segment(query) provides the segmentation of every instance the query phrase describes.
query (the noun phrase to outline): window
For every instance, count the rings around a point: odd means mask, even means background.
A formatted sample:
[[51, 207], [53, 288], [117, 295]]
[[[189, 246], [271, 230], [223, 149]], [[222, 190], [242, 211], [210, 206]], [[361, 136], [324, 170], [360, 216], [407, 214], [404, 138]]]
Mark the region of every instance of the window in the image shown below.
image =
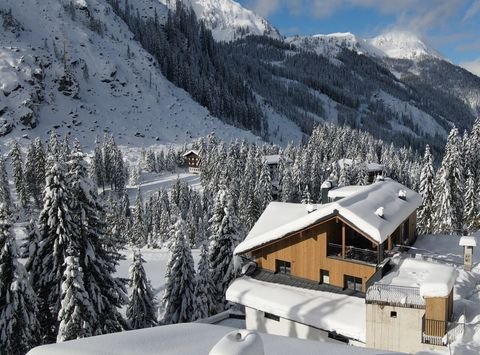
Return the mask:
[[264, 314], [265, 318], [273, 320], [278, 322], [279, 320], [280, 322], [280, 317], [270, 313], [266, 313], [266, 311]]
[[393, 318], [397, 318], [397, 312], [395, 311], [391, 311], [390, 313], [390, 317]]
[[321, 269], [320, 272], [320, 283], [323, 284], [328, 284], [330, 283], [329, 278], [329, 272], [330, 271]]
[[344, 288], [347, 289], [356, 290], [354, 291], [362, 292], [362, 279], [360, 278], [355, 277], [347, 275], [344, 275]]
[[276, 259], [276, 266], [275, 271], [276, 273], [289, 274], [291, 273], [291, 263], [286, 261]]

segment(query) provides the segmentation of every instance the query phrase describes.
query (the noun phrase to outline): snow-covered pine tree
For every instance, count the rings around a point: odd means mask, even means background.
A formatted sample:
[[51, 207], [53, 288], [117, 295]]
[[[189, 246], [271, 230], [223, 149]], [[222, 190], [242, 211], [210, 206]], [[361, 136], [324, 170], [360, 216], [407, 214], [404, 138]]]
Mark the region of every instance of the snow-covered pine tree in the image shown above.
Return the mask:
[[156, 160], [155, 152], [151, 149], [149, 149], [146, 153], [144, 163], [144, 167], [147, 172], [152, 173], [157, 171]]
[[420, 187], [419, 192], [422, 197], [422, 204], [418, 210], [418, 225], [417, 227], [420, 234], [429, 234], [433, 233], [434, 227], [434, 210], [435, 190], [434, 192], [435, 175], [433, 165], [433, 159], [431, 154], [429, 145], [427, 145], [425, 151], [420, 179]]
[[[57, 342], [60, 342], [88, 337], [94, 335], [97, 315], [90, 301], [90, 298], [85, 289], [84, 280], [84, 276], [82, 268], [79, 263], [79, 258], [71, 255], [66, 257], [65, 262], [65, 271], [63, 277], [63, 282], [61, 286], [61, 305], [58, 317], [59, 325], [58, 329]], [[69, 254], [75, 252], [70, 249]]]
[[309, 205], [313, 203], [312, 198], [311, 200], [311, 195], [309, 191], [308, 185], [306, 185], [304, 190], [302, 194], [302, 198], [301, 203]]
[[229, 193], [225, 188], [221, 188], [217, 193], [213, 209], [213, 214], [209, 222], [210, 224], [209, 231], [210, 235], [209, 260], [210, 268], [212, 272], [212, 280], [217, 287], [216, 307], [218, 311], [223, 311], [226, 305], [225, 294], [226, 290], [237, 274], [234, 266], [233, 257], [233, 253], [234, 249], [241, 240], [239, 222], [232, 205], [231, 197]]
[[208, 260], [208, 247], [206, 243], [203, 243], [200, 251], [200, 259], [197, 268], [194, 295], [195, 302], [192, 320], [204, 319], [214, 314], [216, 310], [215, 303], [216, 305], [216, 288], [211, 278]]
[[105, 189], [105, 173], [104, 156], [97, 136], [95, 143], [94, 152], [91, 164], [91, 175], [95, 180], [98, 187], [102, 187], [103, 192]]
[[281, 200], [284, 202], [293, 202], [294, 194], [294, 189], [291, 172], [291, 167], [286, 165], [286, 169], [283, 173], [283, 177], [281, 183]]
[[354, 165], [356, 165], [357, 172], [356, 177], [357, 175], [357, 182], [356, 180], [357, 185], [362, 185], [364, 186], [369, 184], [368, 179], [369, 178], [367, 166], [366, 162], [360, 162]]
[[126, 325], [118, 309], [128, 300], [123, 280], [113, 277], [119, 257], [118, 247], [106, 232], [103, 205], [98, 201], [97, 188], [88, 176], [87, 164], [78, 142], [71, 155], [71, 159], [68, 163], [69, 167], [68, 180], [72, 197], [71, 209], [77, 236], [77, 245], [72, 246], [79, 257], [79, 262], [84, 274], [84, 284], [97, 318], [93, 319], [92, 315], [90, 320], [94, 334], [102, 334], [124, 330]]
[[11, 213], [12, 211], [12, 202], [7, 174], [6, 167], [4, 159], [0, 156], [0, 203], [4, 203], [4, 208]]
[[194, 305], [195, 274], [194, 263], [190, 248], [186, 239], [185, 222], [179, 217], [173, 228], [174, 234], [171, 247], [171, 255], [167, 265], [166, 278], [166, 285], [163, 300], [165, 311], [163, 322], [165, 324], [170, 324], [188, 322], [192, 320]]
[[12, 163], [12, 167], [13, 179], [17, 195], [21, 206], [24, 207], [28, 204], [28, 195], [24, 179], [23, 162], [22, 154], [19, 145], [17, 141], [15, 141], [9, 154]]
[[245, 213], [245, 220], [244, 222], [246, 230], [250, 230], [254, 225], [257, 221], [261, 214], [261, 209], [260, 211], [259, 203], [254, 190], [251, 190], [248, 196], [247, 203], [248, 204], [244, 207]]
[[458, 129], [453, 128], [448, 136], [442, 163], [437, 173], [435, 185], [435, 204], [436, 208], [434, 220], [435, 220], [435, 233], [449, 233], [460, 232], [463, 227], [462, 219], [463, 215], [463, 193], [464, 183], [463, 179], [461, 149], [460, 150], [461, 142], [458, 133]]
[[133, 253], [133, 262], [129, 269], [129, 300], [126, 312], [127, 319], [131, 329], [137, 329], [151, 327], [157, 324], [154, 295], [149, 281], [147, 278], [143, 265], [144, 261], [140, 252], [140, 251]]
[[469, 232], [473, 232], [479, 229], [480, 223], [480, 219], [478, 205], [478, 200], [477, 195], [475, 192], [475, 183], [473, 175], [469, 170], [466, 184], [465, 197], [465, 204], [463, 220], [465, 226]]
[[140, 189], [138, 189], [136, 199], [135, 205], [135, 209], [133, 215], [133, 222], [131, 230], [130, 245], [140, 248], [146, 244], [146, 238], [147, 238], [145, 225], [144, 221], [143, 202]]
[[[19, 250], [19, 254], [21, 258], [29, 258], [35, 254], [38, 248], [39, 240], [39, 234], [37, 226], [35, 220], [31, 219], [26, 227], [26, 236], [21, 242]], [[26, 266], [28, 270], [28, 263]]]
[[10, 231], [11, 225], [9, 218], [9, 214], [4, 204], [0, 204], [0, 348], [2, 353], [16, 355], [22, 355], [29, 351], [32, 347], [38, 344], [39, 339], [38, 334], [40, 327], [38, 323], [37, 316], [36, 296], [29, 282], [28, 277], [23, 265], [17, 261], [18, 254], [15, 241]]
[[38, 137], [28, 148], [24, 166], [24, 181], [27, 194], [33, 198], [37, 207], [41, 207], [42, 201], [42, 192], [45, 185], [46, 165], [46, 161], [44, 149], [41, 141]]
[[272, 187], [271, 178], [270, 174], [269, 167], [265, 160], [260, 167], [260, 172], [256, 187], [255, 188], [255, 193], [259, 203], [259, 209], [262, 213], [268, 205], [272, 199]]
[[31, 255], [27, 263], [33, 288], [39, 298], [39, 318], [42, 334], [42, 338], [45, 343], [55, 342], [58, 332], [58, 316], [60, 308], [61, 284], [65, 269], [65, 261], [68, 249], [73, 248], [79, 251], [77, 227], [74, 223], [75, 218], [71, 210], [72, 197], [71, 192], [66, 180], [65, 164], [61, 162], [49, 162], [50, 169], [47, 175], [43, 208], [40, 214], [38, 223], [40, 239], [37, 251], [34, 255]]

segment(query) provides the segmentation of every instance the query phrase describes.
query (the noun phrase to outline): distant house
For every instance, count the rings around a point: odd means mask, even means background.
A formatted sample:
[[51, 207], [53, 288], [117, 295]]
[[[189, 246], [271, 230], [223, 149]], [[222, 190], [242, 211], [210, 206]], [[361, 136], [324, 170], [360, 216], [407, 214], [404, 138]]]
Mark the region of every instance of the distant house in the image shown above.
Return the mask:
[[265, 163], [268, 165], [272, 182], [278, 182], [280, 177], [279, 171], [279, 167], [281, 156], [278, 154], [274, 155], [265, 155], [263, 158]]
[[[269, 169], [272, 186], [272, 197], [276, 200], [279, 196], [281, 191], [280, 182], [280, 161], [282, 158], [280, 154], [273, 155], [265, 155], [262, 160], [268, 165]], [[282, 157], [285, 161], [290, 162], [290, 160], [286, 157]]]
[[186, 165], [188, 166], [189, 170], [190, 173], [199, 174], [200, 172], [200, 160], [199, 151], [197, 150], [190, 150], [183, 154], [183, 157]]
[[[379, 175], [383, 175], [384, 167], [384, 165], [376, 163], [366, 163], [366, 168], [368, 172], [368, 180], [371, 184], [375, 179], [375, 177]], [[346, 167], [350, 167], [354, 166], [356, 162], [354, 160], [345, 158], [344, 159], [340, 159], [337, 163], [339, 168], [341, 169]]]
[[337, 201], [317, 206], [317, 210], [306, 205], [274, 202], [269, 205], [243, 242], [237, 246], [234, 253], [256, 265], [255, 271], [234, 281], [227, 291], [227, 299], [246, 306], [246, 327], [275, 334], [314, 339], [343, 337], [346, 341], [366, 343], [365, 320], [366, 311], [364, 297], [369, 287], [382, 278], [392, 268], [388, 258], [398, 249], [413, 242], [416, 237], [416, 209], [420, 206], [421, 198], [417, 193], [390, 179], [386, 179], [364, 187]]

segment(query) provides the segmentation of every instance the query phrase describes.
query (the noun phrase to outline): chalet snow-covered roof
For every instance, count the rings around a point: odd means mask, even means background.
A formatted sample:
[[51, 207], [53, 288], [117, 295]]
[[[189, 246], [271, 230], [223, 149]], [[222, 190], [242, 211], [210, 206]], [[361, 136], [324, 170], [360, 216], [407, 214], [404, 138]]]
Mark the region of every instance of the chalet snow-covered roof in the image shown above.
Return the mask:
[[[418, 288], [420, 297], [448, 297], [454, 285], [457, 275], [457, 271], [453, 267], [443, 264], [410, 258], [397, 260], [396, 265], [391, 272], [386, 275], [374, 285], [390, 286], [394, 286], [413, 288]], [[383, 301], [393, 301], [387, 299]], [[369, 296], [367, 292], [367, 301]], [[386, 291], [385, 295], [389, 294]]]
[[199, 156], [199, 151], [197, 150], [190, 150], [186, 152], [181, 156], [185, 157], [192, 153], [198, 156]]
[[264, 157], [264, 161], [269, 165], [279, 164], [280, 160], [280, 155], [278, 154], [274, 154], [276, 155], [265, 155]]
[[346, 295], [300, 288], [256, 280], [246, 276], [234, 280], [226, 292], [226, 300], [262, 311], [273, 314], [286, 319], [298, 322], [328, 331], [334, 331], [345, 336], [365, 342], [366, 336], [365, 332], [366, 312], [364, 299]]
[[[316, 211], [307, 214], [305, 205], [293, 206], [295, 204], [273, 203], [268, 206], [244, 241], [237, 246], [234, 253], [241, 254], [299, 231], [317, 223], [323, 219], [337, 215], [343, 218], [349, 223], [377, 242], [382, 243], [394, 232], [396, 228], [410, 216], [421, 205], [421, 198], [419, 194], [390, 179], [383, 180], [370, 185], [354, 194], [335, 202], [318, 206]], [[384, 212], [382, 218], [374, 212], [382, 206]], [[406, 194], [404, 198], [400, 198], [398, 193], [404, 189]]]
[[[367, 168], [367, 171], [370, 172], [382, 171], [384, 168], [385, 167], [381, 164], [375, 163], [368, 163], [366, 164]], [[337, 161], [340, 168], [344, 168], [342, 167], [347, 166], [349, 167], [353, 165], [354, 165], [354, 160], [346, 158], [344, 158]]]

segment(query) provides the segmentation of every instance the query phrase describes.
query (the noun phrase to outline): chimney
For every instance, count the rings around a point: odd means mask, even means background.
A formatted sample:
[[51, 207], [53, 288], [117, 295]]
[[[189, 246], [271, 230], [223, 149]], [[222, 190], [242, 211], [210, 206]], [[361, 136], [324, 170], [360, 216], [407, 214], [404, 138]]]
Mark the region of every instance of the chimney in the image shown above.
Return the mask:
[[321, 188], [321, 203], [324, 204], [329, 203], [328, 192], [333, 189], [336, 185], [335, 179], [333, 175], [330, 175], [330, 176], [327, 180], [322, 183]]
[[257, 332], [243, 329], [238, 329], [227, 334], [213, 347], [209, 353], [209, 355], [264, 355], [264, 348], [262, 340], [260, 336]]
[[384, 218], [384, 207], [379, 207], [375, 212], [375, 214], [381, 218]]
[[467, 271], [471, 271], [473, 264], [474, 247], [476, 247], [476, 241], [474, 237], [472, 236], [462, 236], [460, 239], [459, 245], [464, 247], [464, 269]]

